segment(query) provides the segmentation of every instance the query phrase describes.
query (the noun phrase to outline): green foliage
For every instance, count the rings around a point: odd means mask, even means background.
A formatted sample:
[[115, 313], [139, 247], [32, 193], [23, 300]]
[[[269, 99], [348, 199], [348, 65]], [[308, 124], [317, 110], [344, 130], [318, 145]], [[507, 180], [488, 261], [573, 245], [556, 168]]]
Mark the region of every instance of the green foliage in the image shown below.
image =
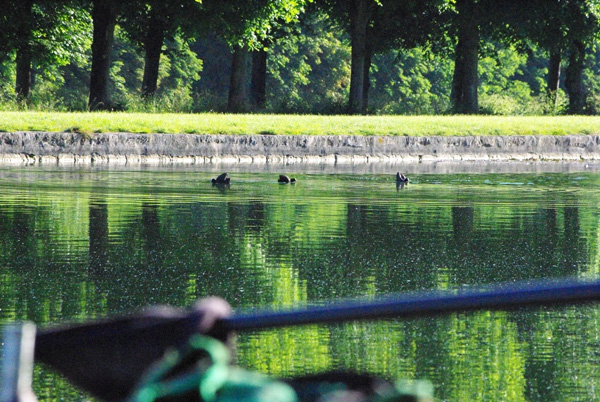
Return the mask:
[[[0, 98], [4, 109], [15, 109], [24, 108], [31, 109], [58, 110], [69, 108], [70, 100], [65, 100], [60, 92], [68, 86], [62, 73], [66, 66], [73, 65], [85, 66], [86, 56], [91, 44], [91, 19], [85, 10], [72, 2], [40, 1], [33, 2], [30, 18], [24, 18], [25, 8], [21, 8], [26, 2], [19, 2], [18, 6], [7, 5], [0, 13], [0, 18], [7, 18], [4, 27], [5, 34], [0, 34], [0, 38], [3, 42], [0, 51], [3, 57], [0, 69]], [[15, 70], [14, 66], [16, 53], [18, 48], [29, 48], [32, 54], [32, 80], [35, 86], [30, 98], [24, 104], [14, 98]], [[81, 88], [75, 86], [72, 90], [81, 91]], [[13, 37], [10, 32], [17, 33]]]
[[444, 113], [449, 107], [449, 91], [452, 74], [452, 63], [421, 48], [416, 48], [411, 50], [401, 51], [392, 51], [376, 56], [371, 68], [372, 86], [371, 108], [378, 113], [387, 114], [437, 114]]
[[231, 47], [237, 46], [255, 49], [263, 47], [265, 43], [272, 39], [272, 35], [280, 25], [295, 22], [304, 10], [304, 5], [312, 0], [287, 0], [271, 1], [267, 0], [249, 1], [225, 2], [218, 0], [203, 0], [202, 7], [209, 18], [209, 28], [218, 31]]
[[[63, 85], [56, 88], [53, 94], [55, 98], [59, 100], [62, 109], [69, 110], [87, 110], [88, 98], [89, 74], [91, 58], [91, 52], [88, 52], [88, 56], [77, 64], [73, 62], [65, 66], [60, 69], [60, 75], [63, 81]], [[34, 98], [37, 91], [37, 86], [34, 86]]]
[[270, 52], [267, 66], [269, 75], [268, 85], [269, 89], [267, 110], [275, 112], [308, 113], [332, 113], [341, 111], [347, 98], [349, 82], [350, 64], [349, 66], [350, 49], [347, 42], [340, 33], [328, 25], [323, 15], [312, 16], [311, 24], [303, 26], [299, 34], [287, 38], [283, 38], [275, 43]]
[[111, 69], [112, 96], [123, 109], [131, 111], [156, 112], [191, 112], [193, 108], [192, 88], [202, 69], [202, 62], [191, 50], [188, 43], [180, 36], [176, 36], [171, 40], [167, 40], [161, 58], [159, 73], [158, 91], [156, 95], [144, 100], [141, 95], [141, 87], [144, 61], [136, 46], [131, 41], [121, 30], [117, 29], [113, 54], [113, 65]]
[[14, 58], [10, 57], [0, 62], [0, 99], [4, 106], [1, 110], [5, 110], [5, 107], [10, 107], [8, 102], [14, 101], [14, 89], [15, 75], [16, 77]]
[[195, 53], [191, 50], [188, 42], [184, 41], [181, 36], [175, 36], [172, 40], [168, 40], [166, 44], [165, 54], [161, 61], [161, 66], [164, 72], [160, 78], [159, 89], [160, 93], [168, 94], [182, 88], [186, 88], [190, 90], [196, 81], [200, 79], [200, 73], [202, 70], [202, 62]]
[[526, 55], [517, 53], [514, 48], [495, 47], [493, 56], [483, 57], [479, 62], [479, 75], [480, 79], [479, 92], [484, 94], [510, 91], [517, 95], [521, 96], [520, 91], [525, 89], [513, 79], [527, 59]]
[[490, 51], [492, 55], [482, 58], [479, 63], [479, 69], [480, 83], [479, 87], [480, 105], [480, 110], [485, 114], [494, 114], [507, 115], [526, 114], [527, 106], [532, 99], [531, 88], [524, 82], [516, 78], [517, 74], [521, 73], [520, 69], [525, 64], [527, 59], [526, 55], [518, 53], [514, 48], [508, 47], [503, 47], [499, 45], [492, 47], [490, 43]]
[[29, 2], [18, 0], [7, 0], [8, 4], [4, 4], [0, 13], [0, 20], [4, 22], [1, 38], [0, 52], [3, 59], [10, 57], [17, 49], [26, 45], [30, 48], [36, 65], [41, 69], [55, 67], [66, 64], [72, 60], [78, 58], [90, 44], [91, 32], [86, 28], [90, 19], [88, 14], [78, 6], [68, 1], [62, 2], [47, 0], [32, 1], [29, 12]]
[[73, 62], [78, 63], [82, 62], [91, 44], [91, 34], [90, 29], [91, 23], [91, 19], [85, 10], [75, 5], [70, 7], [66, 6], [56, 6], [52, 5], [35, 17], [42, 19], [47, 23], [52, 22], [46, 27], [42, 27], [39, 32], [34, 32], [37, 38], [39, 48], [41, 57], [36, 58], [40, 69], [48, 69], [50, 66], [55, 68]]
[[600, 48], [597, 44], [588, 48], [585, 64], [584, 77], [584, 87], [586, 88], [587, 96], [586, 112], [593, 115], [600, 114]]

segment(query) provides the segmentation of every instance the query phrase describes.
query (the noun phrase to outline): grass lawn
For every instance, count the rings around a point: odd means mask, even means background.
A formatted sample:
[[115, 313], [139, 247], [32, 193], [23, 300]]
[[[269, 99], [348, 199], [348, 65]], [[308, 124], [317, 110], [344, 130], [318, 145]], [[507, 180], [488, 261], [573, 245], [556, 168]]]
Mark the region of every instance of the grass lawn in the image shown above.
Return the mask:
[[0, 131], [7, 132], [21, 131], [80, 132], [86, 134], [106, 132], [157, 133], [232, 134], [313, 135], [392, 135], [415, 136], [499, 135], [557, 135], [580, 134], [600, 134], [600, 116], [328, 116], [306, 115], [230, 114], [178, 114], [106, 113], [0, 112]]

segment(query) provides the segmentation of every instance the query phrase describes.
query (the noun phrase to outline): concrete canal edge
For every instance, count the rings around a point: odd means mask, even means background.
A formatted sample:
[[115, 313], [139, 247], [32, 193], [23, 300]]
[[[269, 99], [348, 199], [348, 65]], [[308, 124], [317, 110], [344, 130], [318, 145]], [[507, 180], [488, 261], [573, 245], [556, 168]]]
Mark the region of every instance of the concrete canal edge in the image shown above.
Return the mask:
[[456, 137], [356, 136], [312, 136], [242, 135], [145, 134], [107, 133], [87, 135], [75, 133], [28, 132], [0, 133], [0, 164], [56, 164], [65, 165], [110, 164], [130, 165], [141, 164], [199, 164], [222, 163], [317, 163], [337, 164], [370, 163], [404, 163], [450, 161], [575, 161], [600, 160], [600, 135], [536, 136], [464, 136]]

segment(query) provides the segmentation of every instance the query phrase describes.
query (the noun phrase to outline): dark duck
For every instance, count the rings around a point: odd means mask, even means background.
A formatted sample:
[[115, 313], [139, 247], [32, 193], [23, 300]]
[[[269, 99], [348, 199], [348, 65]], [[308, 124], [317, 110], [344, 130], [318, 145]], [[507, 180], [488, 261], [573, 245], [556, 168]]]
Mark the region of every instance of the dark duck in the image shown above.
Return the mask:
[[228, 175], [228, 173], [222, 173], [222, 174], [218, 176], [215, 178], [211, 179], [211, 183], [214, 184], [228, 184], [230, 183], [230, 179]]
[[297, 182], [298, 181], [294, 178], [291, 178], [286, 175], [280, 175], [278, 181], [279, 183], [288, 184], [292, 184]]
[[409, 178], [405, 176], [405, 175], [398, 172], [397, 171], [396, 177], [396, 181], [397, 183], [406, 184], [410, 182]]

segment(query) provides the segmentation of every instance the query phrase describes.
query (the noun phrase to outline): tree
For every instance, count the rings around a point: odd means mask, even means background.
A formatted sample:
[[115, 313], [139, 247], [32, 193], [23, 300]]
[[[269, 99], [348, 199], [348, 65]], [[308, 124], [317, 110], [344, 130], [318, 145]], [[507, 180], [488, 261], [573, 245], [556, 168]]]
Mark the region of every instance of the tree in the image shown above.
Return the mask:
[[574, 114], [583, 114], [586, 101], [586, 93], [583, 81], [583, 73], [586, 47], [598, 39], [598, 34], [600, 31], [600, 1], [595, 0], [581, 1], [570, 0], [565, 6], [567, 8], [564, 11], [568, 22], [566, 34], [569, 42], [569, 63], [566, 71], [565, 84], [569, 97], [569, 113]]
[[46, 70], [54, 66], [66, 65], [85, 41], [87, 35], [85, 31], [81, 32], [81, 19], [84, 19], [76, 1], [28, 0], [11, 1], [0, 10], [0, 20], [3, 24], [4, 29], [0, 36], [0, 60], [14, 57], [16, 65], [15, 94], [18, 99], [27, 101], [30, 97], [32, 86], [32, 71], [35, 65], [40, 70]]
[[401, 1], [387, 1], [375, 10], [372, 21], [369, 25], [367, 31], [367, 46], [365, 50], [365, 60], [363, 68], [363, 91], [361, 112], [366, 113], [368, 109], [370, 82], [370, 71], [373, 56], [393, 50], [404, 52], [422, 46], [426, 48], [431, 48], [438, 42], [444, 39], [444, 33], [441, 28], [445, 26], [444, 21], [446, 17], [442, 12], [446, 4], [446, 0], [430, 0], [426, 1], [405, 0]]
[[387, 1], [365, 0], [347, 0], [341, 1], [329, 0], [321, 3], [321, 8], [327, 12], [338, 24], [345, 28], [350, 35], [352, 51], [351, 61], [350, 88], [348, 107], [348, 113], [366, 113], [368, 107], [369, 89], [370, 85], [369, 74], [373, 54], [396, 48], [408, 48], [427, 43], [437, 32], [437, 20], [440, 16], [439, 10], [444, 1], [435, 0], [421, 1], [409, 1], [391, 0]]
[[[266, 86], [267, 82], [267, 62], [268, 56], [271, 51], [274, 44], [283, 39], [289, 38], [300, 34], [301, 26], [302, 28], [304, 18], [301, 18], [293, 24], [287, 24], [281, 21], [277, 21], [272, 30], [271, 34], [260, 42], [259, 46], [251, 52], [251, 66], [250, 89], [250, 100], [252, 107], [256, 110], [261, 110], [265, 108], [267, 92]], [[303, 12], [302, 17], [308, 14]]]
[[[455, 65], [451, 91], [452, 112], [457, 113], [463, 113], [470, 114], [479, 112], [479, 61], [481, 56], [487, 53], [496, 51], [493, 43], [499, 43], [509, 47], [515, 45], [519, 46], [520, 50], [525, 50], [529, 34], [525, 28], [529, 21], [538, 17], [538, 8], [533, 6], [531, 2], [524, 2], [516, 0], [456, 0], [454, 8], [454, 15], [447, 30], [451, 37], [456, 37], [454, 56]], [[539, 9], [545, 8], [540, 4]]]
[[267, 64], [267, 60], [268, 54], [267, 50], [263, 48], [264, 49], [259, 49], [252, 52], [252, 67], [250, 91], [251, 97], [251, 102], [254, 107], [259, 110], [264, 109], [266, 101], [266, 86]]
[[110, 110], [112, 106], [109, 95], [108, 89], [110, 69], [110, 55], [114, 39], [114, 32], [117, 21], [117, 17], [122, 7], [122, 2], [118, 0], [92, 0], [92, 11], [91, 13], [93, 24], [92, 61], [90, 79], [89, 99], [88, 106], [90, 110]]
[[34, 20], [33, 15], [33, 0], [24, 0], [15, 5], [20, 17], [17, 30], [16, 63], [16, 76], [15, 93], [18, 99], [28, 99], [30, 95], [31, 83], [32, 48], [33, 24]]
[[247, 66], [246, 68], [248, 53], [246, 46], [235, 45], [232, 50], [232, 59], [230, 80], [229, 89], [227, 109], [231, 112], [242, 112], [246, 110], [248, 106], [247, 99], [247, 75]]
[[118, 21], [132, 42], [144, 50], [144, 69], [141, 88], [142, 96], [147, 98], [154, 96], [158, 88], [160, 60], [161, 56], [164, 52], [163, 48], [166, 40], [173, 40], [177, 36], [189, 41], [198, 34], [202, 20], [200, 15], [201, 5], [195, 0], [139, 0], [129, 2], [129, 6], [122, 11]]
[[376, 0], [326, 0], [317, 5], [350, 34], [351, 48], [351, 61], [350, 88], [348, 104], [348, 112], [354, 114], [363, 112], [365, 108], [364, 96], [369, 87], [365, 88], [365, 66], [369, 64], [367, 60], [369, 56], [367, 34], [367, 29], [372, 20], [373, 15], [378, 4]]
[[344, 32], [331, 24], [326, 14], [321, 11], [317, 12], [307, 12], [303, 14], [298, 26], [299, 32], [291, 34], [275, 41], [269, 49], [269, 62], [267, 66], [269, 77], [269, 83], [267, 99], [267, 110], [286, 113], [341, 113], [345, 111], [348, 95], [350, 68], [349, 64], [351, 51]]
[[505, 7], [510, 10], [508, 20], [512, 27], [513, 37], [518, 41], [524, 42], [531, 41], [549, 52], [549, 60], [547, 84], [547, 90], [549, 94], [556, 102], [561, 76], [561, 65], [564, 58], [568, 57], [569, 62], [566, 71], [565, 84], [569, 97], [569, 113], [583, 113], [585, 106], [585, 89], [583, 83], [583, 76], [585, 53], [586, 47], [590, 46], [598, 37], [600, 30], [600, 2], [596, 0], [532, 0], [524, 4], [517, 0], [503, 0]]
[[453, 107], [453, 112], [464, 114], [478, 113], [478, 65], [480, 34], [479, 27], [480, 2], [476, 0], [456, 0], [456, 11], [457, 41], [455, 49], [455, 63], [451, 94], [451, 100]]
[[166, 22], [165, 13], [169, 8], [164, 7], [168, 2], [162, 2], [158, 3], [154, 2], [150, 5], [149, 15], [147, 19], [146, 34], [144, 44], [145, 62], [143, 79], [142, 84], [142, 95], [146, 97], [153, 96], [157, 89], [160, 58], [161, 52], [167, 29]]
[[367, 82], [364, 81], [370, 65], [370, 54], [367, 43], [367, 29], [376, 5], [372, 0], [352, 0], [349, 5], [351, 42], [352, 46], [352, 53], [349, 104], [349, 109], [351, 113], [364, 112], [366, 104], [365, 95], [368, 90]]
[[228, 111], [233, 112], [247, 111], [248, 103], [246, 86], [247, 80], [246, 62], [248, 50], [256, 50], [264, 48], [264, 43], [271, 37], [277, 26], [284, 24], [289, 24], [297, 21], [298, 17], [304, 10], [304, 5], [307, 0], [291, 0], [277, 1], [263, 0], [255, 1], [249, 0], [234, 2], [224, 2], [217, 0], [204, 0], [203, 5], [204, 12], [211, 16], [210, 28], [223, 33], [223, 37], [230, 46], [232, 53], [232, 63], [228, 102]]
[[0, 36], [0, 44], [3, 58], [8, 58], [12, 53], [16, 53], [16, 71], [15, 94], [18, 100], [26, 100], [29, 98], [31, 86], [31, 70], [33, 46], [34, 28], [33, 8], [34, 6], [33, 0], [25, 0], [23, 1], [11, 1], [0, 10], [0, 14], [4, 29]]

